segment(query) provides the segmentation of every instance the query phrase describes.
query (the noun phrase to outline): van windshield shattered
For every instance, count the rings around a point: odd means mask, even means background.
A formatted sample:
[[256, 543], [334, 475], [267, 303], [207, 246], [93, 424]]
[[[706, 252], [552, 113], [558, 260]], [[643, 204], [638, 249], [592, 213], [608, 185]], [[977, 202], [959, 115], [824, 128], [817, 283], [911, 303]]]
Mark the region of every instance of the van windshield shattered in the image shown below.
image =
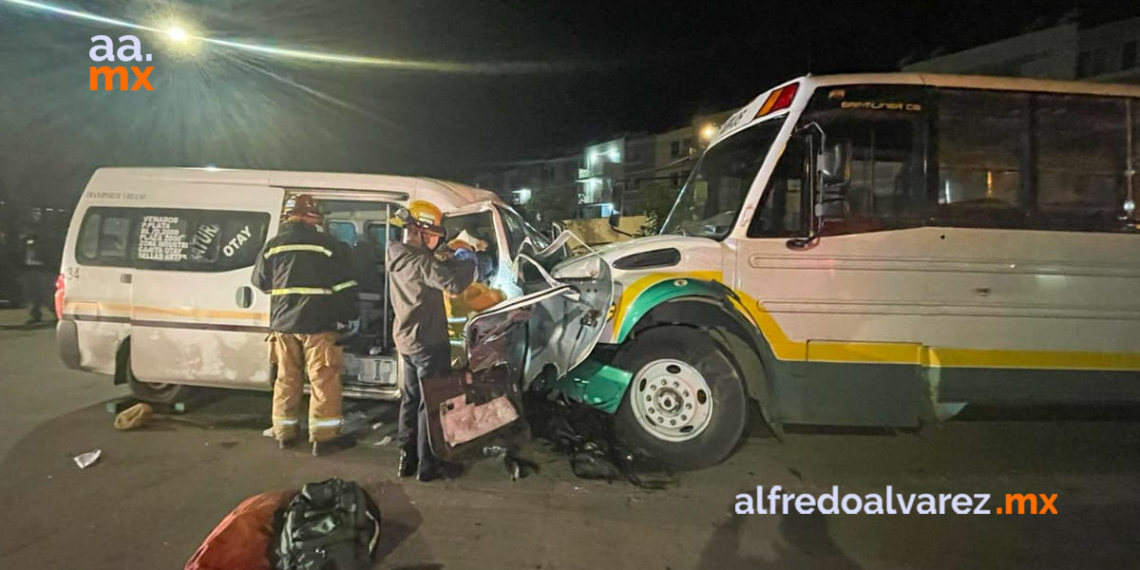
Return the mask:
[[783, 123], [783, 118], [767, 121], [738, 133], [709, 149], [705, 154], [680, 193], [672, 211], [662, 228], [661, 233], [697, 236], [721, 239], [729, 233], [750, 187]]

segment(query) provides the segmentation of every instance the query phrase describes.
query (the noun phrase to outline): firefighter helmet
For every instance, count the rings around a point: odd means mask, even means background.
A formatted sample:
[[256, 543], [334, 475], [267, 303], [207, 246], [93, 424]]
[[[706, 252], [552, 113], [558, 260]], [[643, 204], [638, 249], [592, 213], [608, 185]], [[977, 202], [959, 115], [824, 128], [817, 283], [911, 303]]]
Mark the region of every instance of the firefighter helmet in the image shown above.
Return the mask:
[[309, 223], [320, 223], [322, 214], [316, 202], [311, 195], [305, 194], [297, 194], [289, 197], [285, 203], [284, 213], [287, 218], [299, 218]]
[[413, 202], [406, 208], [400, 208], [388, 222], [398, 227], [406, 227], [413, 225], [441, 234], [445, 234], [442, 224], [442, 211], [435, 205], [426, 201], [418, 200]]

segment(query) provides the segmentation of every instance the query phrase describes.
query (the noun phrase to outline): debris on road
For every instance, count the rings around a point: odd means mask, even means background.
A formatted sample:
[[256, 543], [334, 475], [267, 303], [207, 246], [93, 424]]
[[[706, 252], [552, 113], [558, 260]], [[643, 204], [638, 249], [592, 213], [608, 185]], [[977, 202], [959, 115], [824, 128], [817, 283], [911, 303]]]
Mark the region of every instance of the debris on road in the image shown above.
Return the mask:
[[74, 461], [80, 469], [84, 469], [95, 463], [101, 457], [101, 449], [95, 449], [95, 450], [78, 455], [73, 458]]
[[377, 446], [385, 446], [389, 444], [392, 440], [393, 438], [390, 436], [385, 436], [380, 440], [372, 445]]
[[372, 430], [376, 430], [383, 426], [385, 422], [377, 422], [372, 425]]
[[[622, 447], [614, 441], [611, 423], [603, 413], [591, 408], [574, 404], [561, 399], [532, 398], [527, 405], [535, 435], [549, 442], [554, 451], [568, 455], [573, 473], [579, 478], [605, 480], [610, 482], [624, 480], [637, 487], [652, 490], [664, 489], [674, 482], [670, 473], [657, 470], [651, 464]], [[647, 480], [642, 475], [649, 472], [665, 476]]]
[[530, 475], [540, 471], [540, 466], [535, 462], [522, 457], [517, 449], [501, 445], [487, 445], [482, 450], [483, 457], [492, 457], [501, 458], [512, 482], [517, 481]]
[[154, 409], [151, 405], [144, 403], [138, 403], [128, 408], [120, 413], [115, 417], [114, 424], [115, 429], [122, 431], [126, 431], [136, 429], [142, 427], [151, 420], [154, 414]]

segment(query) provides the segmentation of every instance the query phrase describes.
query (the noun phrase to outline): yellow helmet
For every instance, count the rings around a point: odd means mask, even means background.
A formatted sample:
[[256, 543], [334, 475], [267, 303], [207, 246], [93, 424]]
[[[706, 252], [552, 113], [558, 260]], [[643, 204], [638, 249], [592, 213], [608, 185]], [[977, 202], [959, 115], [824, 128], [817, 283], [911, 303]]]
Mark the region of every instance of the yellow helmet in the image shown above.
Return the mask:
[[405, 227], [414, 224], [443, 234], [442, 221], [442, 211], [435, 205], [426, 201], [418, 200], [413, 202], [406, 208], [400, 208], [388, 222], [398, 227]]

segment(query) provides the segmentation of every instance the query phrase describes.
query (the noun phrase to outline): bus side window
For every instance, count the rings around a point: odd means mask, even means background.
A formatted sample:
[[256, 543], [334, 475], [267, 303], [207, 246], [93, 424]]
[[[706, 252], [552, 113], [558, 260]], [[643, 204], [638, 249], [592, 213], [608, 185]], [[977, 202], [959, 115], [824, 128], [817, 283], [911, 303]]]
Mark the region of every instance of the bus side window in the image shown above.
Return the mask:
[[787, 145], [770, 179], [761, 199], [761, 204], [750, 223], [748, 237], [791, 237], [803, 235], [807, 224], [806, 214], [810, 209], [809, 204], [806, 153], [799, 140], [791, 140]]
[[840, 119], [824, 126], [830, 140], [846, 140], [852, 142], [852, 157], [849, 180], [841, 186], [825, 188], [822, 203], [821, 235], [836, 235], [921, 226], [924, 222], [926, 206], [926, 188], [923, 163], [921, 130], [914, 116], [860, 115]]

